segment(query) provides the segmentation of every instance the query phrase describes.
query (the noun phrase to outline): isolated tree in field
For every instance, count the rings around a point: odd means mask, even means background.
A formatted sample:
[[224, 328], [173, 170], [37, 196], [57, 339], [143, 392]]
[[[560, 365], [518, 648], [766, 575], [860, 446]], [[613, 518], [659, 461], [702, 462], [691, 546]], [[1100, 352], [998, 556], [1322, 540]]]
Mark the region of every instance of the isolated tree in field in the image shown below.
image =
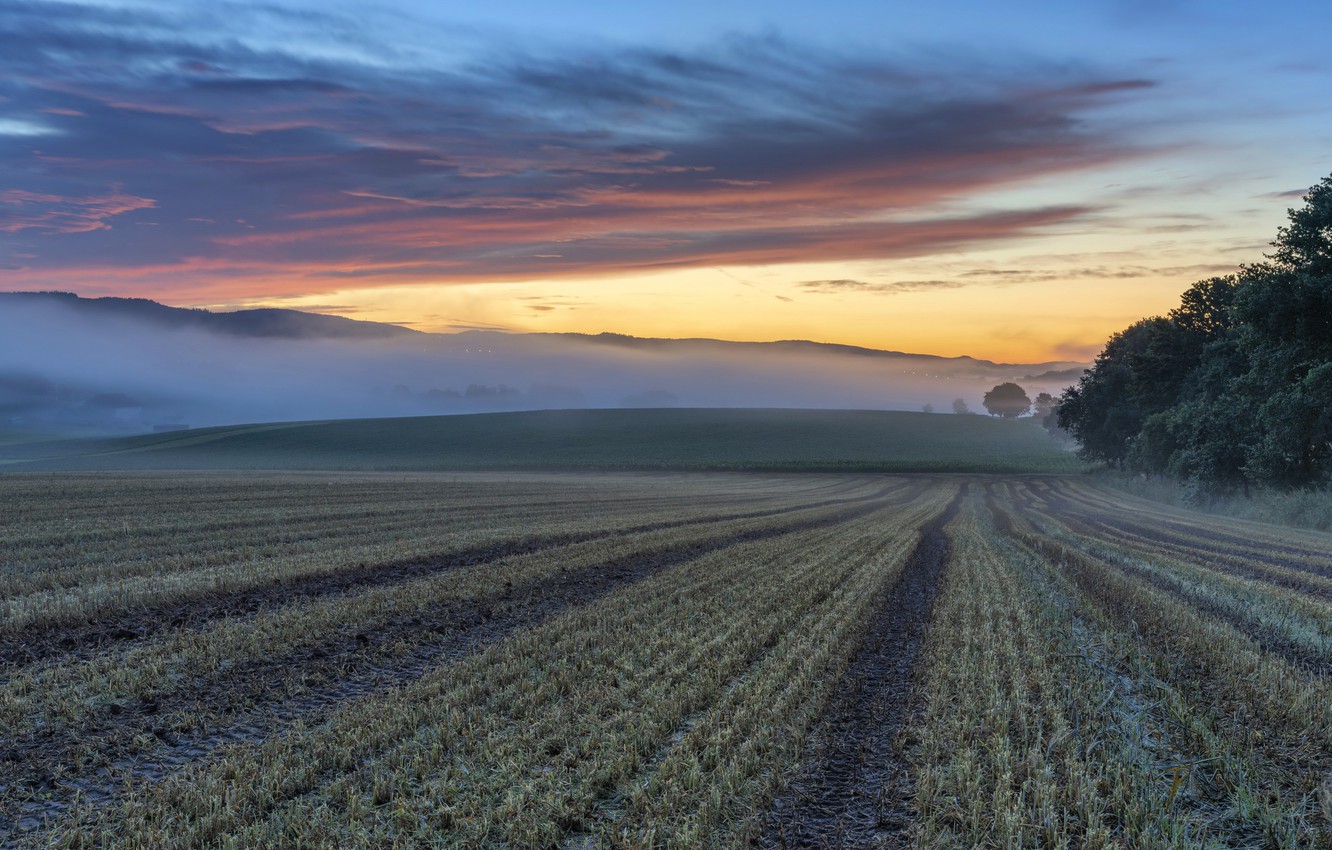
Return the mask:
[[992, 415], [1008, 418], [1015, 418], [1029, 412], [1031, 408], [1031, 400], [1021, 386], [1011, 382], [1006, 382], [998, 385], [984, 395], [983, 404], [987, 411]]
[[952, 409], [955, 414], [966, 414], [970, 413], [969, 407], [963, 399], [959, 398], [952, 401]]
[[922, 412], [929, 414], [931, 414], [934, 412], [934, 408], [932, 404], [927, 403], [922, 406]]

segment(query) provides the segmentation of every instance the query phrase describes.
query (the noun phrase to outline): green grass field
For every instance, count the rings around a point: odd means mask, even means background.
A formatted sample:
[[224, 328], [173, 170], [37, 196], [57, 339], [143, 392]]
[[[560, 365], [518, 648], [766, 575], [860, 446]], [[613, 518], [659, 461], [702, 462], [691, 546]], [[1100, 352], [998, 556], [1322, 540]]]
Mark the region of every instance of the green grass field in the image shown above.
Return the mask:
[[231, 469], [433, 471], [456, 470], [686, 470], [1047, 473], [1077, 472], [1082, 465], [1030, 421], [1000, 421], [986, 417], [878, 411], [753, 409], [661, 409], [657, 410], [572, 410], [232, 426], [121, 438], [0, 445], [0, 469], [95, 470]]

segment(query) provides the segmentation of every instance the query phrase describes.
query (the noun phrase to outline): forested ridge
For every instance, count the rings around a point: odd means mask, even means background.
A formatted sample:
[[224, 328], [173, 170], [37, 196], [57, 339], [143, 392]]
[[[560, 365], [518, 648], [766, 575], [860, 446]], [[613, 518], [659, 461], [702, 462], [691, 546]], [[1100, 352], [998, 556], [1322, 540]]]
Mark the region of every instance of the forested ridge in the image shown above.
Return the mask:
[[1057, 422], [1080, 442], [1083, 458], [1138, 472], [1170, 474], [1209, 492], [1247, 491], [1251, 483], [1286, 488], [1325, 485], [1332, 476], [1332, 179], [1329, 175], [1304, 196], [1304, 207], [1292, 209], [1264, 261], [1243, 266], [1232, 275], [1199, 281], [1183, 293], [1179, 306], [1166, 315], [1143, 319], [1111, 337], [1091, 369], [1061, 396], [1056, 413]]

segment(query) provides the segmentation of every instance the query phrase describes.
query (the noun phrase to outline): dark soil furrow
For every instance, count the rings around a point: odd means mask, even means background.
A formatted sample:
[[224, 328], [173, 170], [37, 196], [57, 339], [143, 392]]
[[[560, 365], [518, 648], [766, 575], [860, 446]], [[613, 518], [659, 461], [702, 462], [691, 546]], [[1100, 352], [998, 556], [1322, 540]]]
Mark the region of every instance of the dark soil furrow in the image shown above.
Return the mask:
[[803, 505], [699, 518], [648, 523], [621, 529], [587, 531], [525, 539], [461, 550], [436, 558], [384, 564], [365, 564], [335, 573], [284, 580], [275, 576], [271, 583], [230, 593], [214, 592], [174, 604], [135, 609], [87, 623], [58, 623], [26, 627], [19, 634], [0, 637], [0, 669], [11, 668], [0, 675], [0, 683], [7, 680], [16, 666], [87, 657], [111, 646], [121, 646], [150, 637], [162, 629], [197, 628], [219, 618], [255, 615], [262, 610], [327, 596], [346, 595], [377, 586], [403, 582], [461, 568], [595, 540], [676, 528], [762, 518], [815, 510], [841, 504], [852, 505], [882, 498], [894, 488], [889, 486], [869, 496], [832, 499]]
[[[338, 638], [326, 648], [302, 652], [302, 658], [273, 659], [185, 689], [173, 700], [121, 708], [117, 713], [92, 718], [76, 730], [61, 730], [40, 740], [10, 741], [1, 756], [13, 769], [0, 783], [0, 847], [6, 832], [19, 835], [38, 829], [77, 800], [97, 804], [108, 802], [133, 782], [154, 781], [170, 772], [203, 759], [227, 743], [258, 743], [283, 731], [297, 721], [319, 723], [345, 702], [413, 681], [431, 669], [493, 644], [519, 629], [537, 624], [572, 606], [587, 604], [655, 573], [736, 545], [839, 524], [884, 508], [888, 502], [878, 498], [834, 514], [718, 537], [691, 540], [675, 547], [559, 575], [488, 598], [444, 607], [426, 617]], [[168, 728], [163, 718], [192, 716], [195, 728], [181, 731]], [[392, 644], [396, 651], [375, 651]], [[229, 706], [220, 713], [209, 707]]]
[[853, 848], [906, 846], [912, 815], [913, 780], [897, 739], [909, 719], [914, 701], [914, 669], [946, 570], [950, 547], [943, 528], [951, 521], [967, 488], [965, 484], [945, 510], [921, 528], [921, 537], [897, 582], [888, 590], [871, 621], [864, 638], [806, 746], [799, 775], [769, 809], [754, 845], [766, 848]]

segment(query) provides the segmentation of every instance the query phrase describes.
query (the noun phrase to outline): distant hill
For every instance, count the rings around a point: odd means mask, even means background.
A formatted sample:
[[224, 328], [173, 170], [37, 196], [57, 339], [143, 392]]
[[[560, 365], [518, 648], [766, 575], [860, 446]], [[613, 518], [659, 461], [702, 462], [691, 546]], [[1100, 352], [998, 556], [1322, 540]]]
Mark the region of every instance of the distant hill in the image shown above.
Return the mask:
[[[193, 329], [239, 337], [305, 339], [417, 339], [440, 336], [395, 325], [285, 309], [252, 309], [224, 312], [172, 307], [148, 299], [111, 297], [85, 298], [69, 292], [0, 292], [0, 310], [8, 303], [51, 303], [68, 309], [85, 318], [129, 319], [168, 329]], [[950, 357], [804, 340], [785, 340], [765, 342], [742, 342], [705, 338], [646, 338], [614, 333], [587, 334], [573, 333], [514, 333], [475, 330], [446, 336], [474, 340], [479, 344], [526, 337], [658, 352], [727, 352], [836, 354], [867, 358], [909, 358], [928, 365], [974, 366], [977, 371], [1007, 370], [1018, 376], [1041, 378], [1048, 376], [1080, 375], [1086, 364], [1067, 360], [1025, 364], [1000, 363], [966, 356]]]
[[1075, 472], [1081, 466], [1072, 454], [1058, 447], [1035, 422], [1000, 420], [982, 416], [881, 411], [739, 409], [551, 410], [547, 411], [233, 426], [122, 438], [0, 445], [0, 471], [218, 469], [442, 471], [449, 470], [553, 469], [1046, 473]]
[[[540, 335], [640, 350], [696, 350], [717, 349], [737, 351], [835, 354], [869, 358], [910, 358], [925, 364], [970, 365], [982, 370], [1016, 370], [1030, 377], [1062, 376], [1070, 372], [1079, 376], [1087, 364], [1070, 361], [1053, 361], [1025, 364], [1000, 363], [968, 356], [949, 357], [805, 340], [783, 340], [763, 342], [742, 342], [703, 338], [644, 338], [615, 333], [585, 334], [561, 333]], [[488, 332], [469, 332], [482, 335]]]
[[199, 330], [240, 337], [301, 339], [385, 339], [412, 336], [419, 332], [396, 325], [364, 321], [287, 309], [264, 308], [222, 312], [166, 306], [148, 299], [111, 297], [85, 298], [69, 292], [0, 292], [0, 310], [11, 305], [41, 303], [58, 305], [84, 318], [131, 320], [173, 330]]
[[1001, 382], [1018, 381], [1034, 396], [1041, 391], [1057, 393], [1075, 380], [1086, 363], [1003, 364], [970, 357], [945, 357], [800, 340], [741, 342], [707, 339], [648, 339], [616, 334], [467, 332], [428, 334], [393, 325], [287, 310], [217, 312], [169, 307], [143, 298], [81, 298], [68, 292], [0, 293], [0, 442], [22, 435], [119, 435], [187, 426], [202, 427], [245, 423], [419, 416], [564, 408], [774, 408], [950, 410], [956, 398], [980, 411], [983, 394]]

